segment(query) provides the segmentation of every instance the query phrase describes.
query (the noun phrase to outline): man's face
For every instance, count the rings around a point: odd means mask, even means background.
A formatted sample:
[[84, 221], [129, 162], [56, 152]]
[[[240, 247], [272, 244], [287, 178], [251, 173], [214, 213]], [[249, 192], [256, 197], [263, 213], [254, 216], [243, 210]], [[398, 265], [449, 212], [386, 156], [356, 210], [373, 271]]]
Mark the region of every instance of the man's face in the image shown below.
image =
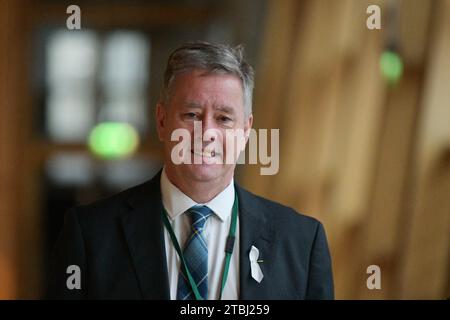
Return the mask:
[[[166, 105], [158, 104], [156, 113], [159, 139], [164, 142], [164, 158], [166, 170], [171, 172], [176, 179], [180, 178], [186, 181], [208, 182], [221, 179], [231, 179], [235, 166], [235, 162], [227, 163], [227, 154], [233, 152], [236, 156], [240, 150], [235, 141], [233, 148], [227, 143], [226, 134], [226, 129], [242, 129], [247, 137], [252, 124], [252, 116], [244, 117], [244, 104], [242, 84], [239, 78], [233, 75], [206, 73], [202, 70], [193, 70], [176, 76], [172, 85], [170, 98]], [[190, 134], [191, 139], [188, 143], [192, 149], [184, 155], [189, 157], [191, 163], [175, 164], [171, 158], [173, 149], [180, 141], [171, 141], [172, 132], [177, 129], [186, 129]], [[197, 136], [194, 135], [195, 122], [197, 127]], [[235, 131], [228, 130], [228, 134]], [[200, 123], [202, 128], [199, 130]]]

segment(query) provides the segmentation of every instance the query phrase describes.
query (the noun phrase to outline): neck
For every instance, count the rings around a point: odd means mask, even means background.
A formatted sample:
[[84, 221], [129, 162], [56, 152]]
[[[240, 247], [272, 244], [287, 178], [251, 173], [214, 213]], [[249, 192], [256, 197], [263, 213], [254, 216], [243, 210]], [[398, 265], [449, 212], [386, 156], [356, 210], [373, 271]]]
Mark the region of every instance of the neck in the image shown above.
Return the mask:
[[217, 179], [210, 181], [197, 181], [185, 180], [184, 177], [177, 177], [169, 170], [165, 170], [167, 176], [170, 182], [186, 195], [196, 202], [199, 203], [206, 203], [210, 201], [215, 197], [227, 187], [231, 181], [232, 176], [225, 178], [221, 177]]

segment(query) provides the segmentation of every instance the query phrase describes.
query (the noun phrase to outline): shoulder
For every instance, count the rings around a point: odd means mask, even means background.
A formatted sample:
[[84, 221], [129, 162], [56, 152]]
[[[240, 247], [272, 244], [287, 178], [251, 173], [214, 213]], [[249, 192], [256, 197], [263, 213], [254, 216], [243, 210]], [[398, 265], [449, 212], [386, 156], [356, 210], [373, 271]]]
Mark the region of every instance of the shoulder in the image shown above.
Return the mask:
[[272, 224], [274, 228], [288, 232], [292, 231], [297, 233], [300, 231], [308, 234], [313, 237], [320, 227], [322, 229], [322, 224], [315, 218], [300, 212], [290, 207], [269, 199], [256, 195], [249, 191], [239, 186], [236, 187], [241, 198], [245, 201], [251, 202], [252, 209], [261, 214], [265, 215], [267, 220]]
[[68, 214], [76, 216], [76, 218], [82, 225], [89, 224], [95, 224], [99, 223], [104, 224], [109, 222], [107, 221], [115, 221], [116, 219], [129, 212], [132, 207], [133, 199], [138, 195], [147, 193], [150, 197], [152, 190], [150, 184], [151, 180], [122, 191], [87, 204], [78, 205], [71, 209]]

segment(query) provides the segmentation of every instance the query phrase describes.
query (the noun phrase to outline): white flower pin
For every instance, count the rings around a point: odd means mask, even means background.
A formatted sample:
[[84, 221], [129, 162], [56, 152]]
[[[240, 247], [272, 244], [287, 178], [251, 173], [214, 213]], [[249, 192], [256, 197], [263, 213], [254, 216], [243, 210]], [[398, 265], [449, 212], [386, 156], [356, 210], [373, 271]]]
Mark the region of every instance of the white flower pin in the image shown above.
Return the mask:
[[252, 246], [249, 254], [251, 271], [252, 278], [256, 280], [259, 284], [261, 282], [264, 276], [260, 267], [258, 263], [259, 262], [258, 257], [259, 259], [259, 249], [254, 246]]

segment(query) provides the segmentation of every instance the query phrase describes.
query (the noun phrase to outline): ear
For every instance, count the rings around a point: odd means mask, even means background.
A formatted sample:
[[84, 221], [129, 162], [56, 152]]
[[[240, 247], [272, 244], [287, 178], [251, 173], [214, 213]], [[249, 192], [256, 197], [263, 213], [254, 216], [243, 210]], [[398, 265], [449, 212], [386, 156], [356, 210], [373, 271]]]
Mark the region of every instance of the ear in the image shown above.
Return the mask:
[[156, 126], [159, 140], [164, 142], [165, 132], [166, 111], [165, 106], [163, 106], [161, 102], [158, 102], [156, 106], [155, 119], [156, 117]]
[[247, 143], [249, 138], [251, 127], [252, 129], [253, 120], [253, 116], [254, 115], [250, 114], [247, 119], [243, 120], [245, 121], [244, 125], [244, 129], [246, 142]]

